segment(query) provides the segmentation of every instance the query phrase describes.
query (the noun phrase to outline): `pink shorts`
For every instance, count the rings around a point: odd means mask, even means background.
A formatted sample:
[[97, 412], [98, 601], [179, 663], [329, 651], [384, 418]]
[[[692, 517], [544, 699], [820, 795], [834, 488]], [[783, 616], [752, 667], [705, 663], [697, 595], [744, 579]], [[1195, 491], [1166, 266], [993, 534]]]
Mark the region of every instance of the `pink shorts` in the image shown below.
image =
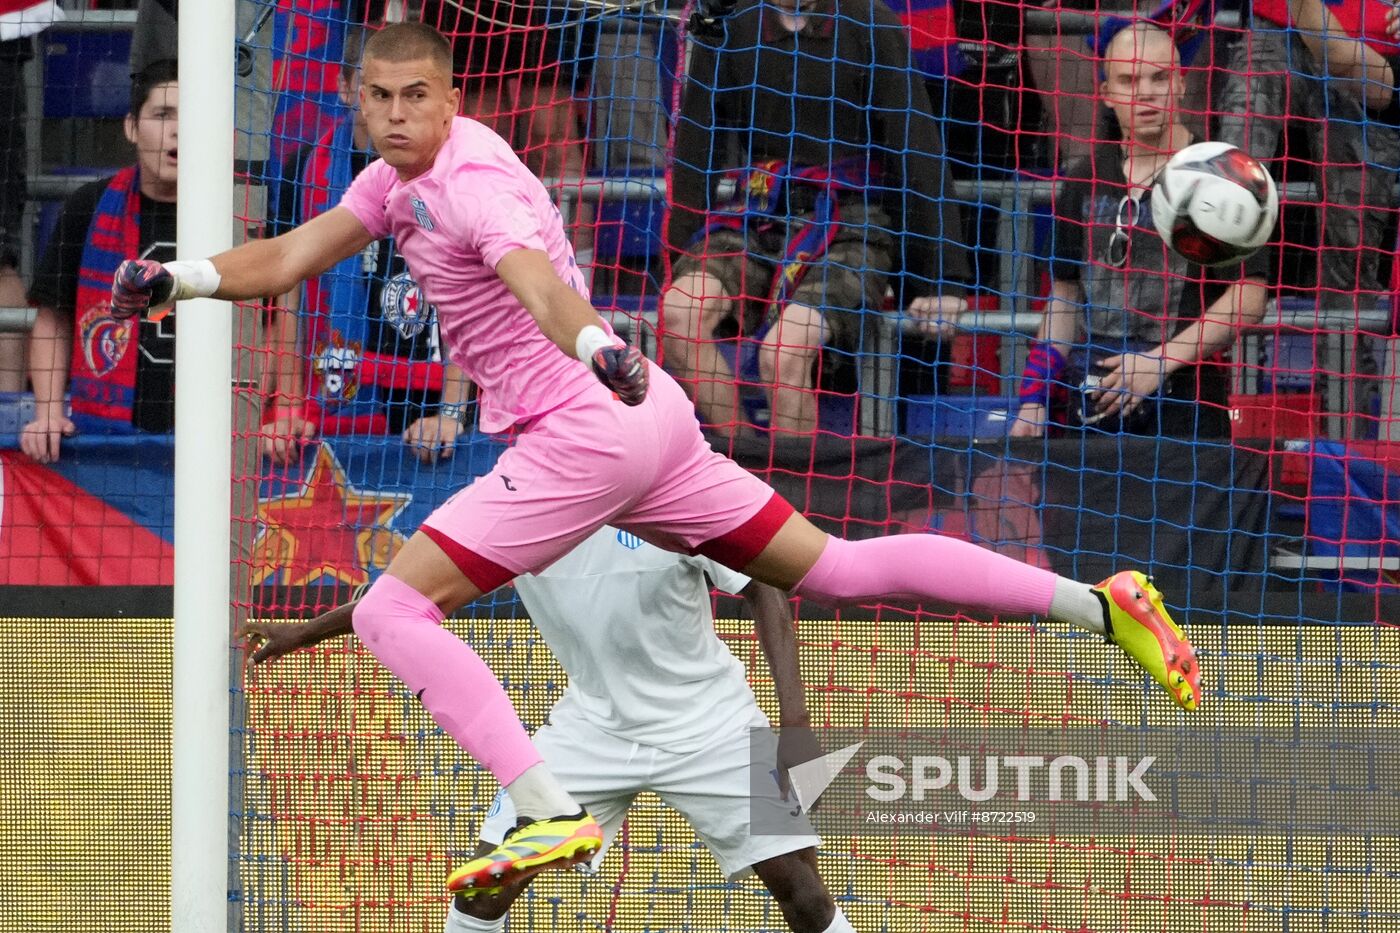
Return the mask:
[[460, 491], [432, 513], [420, 529], [439, 545], [484, 594], [520, 574], [543, 570], [605, 524], [613, 524], [665, 549], [686, 553], [700, 553], [741, 571], [768, 543], [795, 510], [762, 481], [708, 446], [701, 434], [690, 400], [668, 374], [652, 363], [650, 390], [643, 404], [629, 409], [600, 384], [532, 424], [501, 457], [493, 470]]

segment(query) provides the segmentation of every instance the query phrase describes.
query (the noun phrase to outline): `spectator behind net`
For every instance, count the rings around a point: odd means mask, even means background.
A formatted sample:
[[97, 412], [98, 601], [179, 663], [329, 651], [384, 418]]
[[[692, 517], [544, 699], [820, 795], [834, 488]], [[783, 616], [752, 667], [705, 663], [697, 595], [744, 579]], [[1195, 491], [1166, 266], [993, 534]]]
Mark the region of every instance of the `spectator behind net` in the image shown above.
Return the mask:
[[[674, 259], [673, 280], [662, 296], [666, 361], [693, 400], [704, 423], [726, 432], [738, 426], [736, 372], [722, 356], [717, 341], [735, 335], [739, 363], [755, 342], [760, 381], [769, 392], [773, 430], [804, 434], [816, 429], [818, 373], [859, 351], [866, 312], [882, 312], [891, 275], [909, 313], [939, 330], [965, 308], [966, 260], [957, 205], [949, 196], [941, 142], [922, 81], [910, 80], [911, 54], [904, 28], [881, 0], [820, 1], [801, 6], [744, 0], [726, 17], [723, 5], [703, 6], [699, 25], [704, 35], [693, 50], [676, 131], [672, 202], [666, 237]], [[737, 192], [728, 204], [717, 199], [719, 176], [728, 172]]]
[[[62, 439], [82, 430], [95, 433], [168, 432], [174, 428], [175, 311], [156, 311], [135, 319], [117, 321], [110, 316], [110, 279], [122, 260], [132, 255], [163, 262], [174, 258], [176, 234], [176, 186], [178, 155], [178, 103], [177, 66], [174, 60], [161, 60], [134, 77], [124, 134], [137, 151], [137, 161], [111, 178], [83, 185], [66, 200], [48, 247], [37, 269], [28, 300], [38, 310], [30, 341], [29, 374], [36, 401], [35, 419], [21, 430], [21, 449], [39, 462], [57, 461]], [[64, 413], [65, 386], [72, 394], [72, 419]]]
[[[1232, 50], [1219, 105], [1218, 139], [1236, 145], [1262, 160], [1288, 155], [1309, 170], [1318, 192], [1321, 243], [1308, 251], [1323, 306], [1370, 304], [1385, 290], [1380, 257], [1394, 245], [1384, 241], [1395, 207], [1395, 167], [1400, 164], [1400, 135], [1391, 121], [1373, 118], [1393, 106], [1395, 75], [1393, 63], [1400, 49], [1384, 27], [1393, 4], [1379, 0], [1254, 0], [1252, 29], [1242, 35]], [[1289, 151], [1288, 144], [1302, 140], [1304, 151]], [[1285, 134], [1291, 124], [1301, 132]]]
[[[23, 216], [27, 190], [25, 172], [28, 148], [26, 129], [24, 66], [33, 56], [33, 36], [64, 17], [62, 9], [52, 0], [0, 0], [0, 308], [23, 308], [27, 305], [24, 286], [18, 271], [23, 243]], [[21, 333], [0, 333], [0, 392], [18, 392], [24, 389], [25, 370], [24, 361], [25, 339]]]
[[1172, 36], [1153, 24], [1136, 20], [1103, 37], [1100, 99], [1106, 108], [1103, 140], [1087, 156], [1071, 161], [1054, 207], [1055, 223], [1051, 252], [1052, 293], [1036, 344], [1031, 349], [1021, 387], [1021, 406], [1012, 436], [1042, 436], [1049, 420], [1102, 430], [1190, 437], [1227, 436], [1227, 376], [1217, 357], [1231, 345], [1240, 327], [1260, 321], [1266, 308], [1265, 260], [1261, 251], [1232, 273], [1204, 270], [1166, 247], [1152, 225], [1149, 194], [1156, 177], [1171, 155], [1195, 140], [1180, 120], [1185, 81]]

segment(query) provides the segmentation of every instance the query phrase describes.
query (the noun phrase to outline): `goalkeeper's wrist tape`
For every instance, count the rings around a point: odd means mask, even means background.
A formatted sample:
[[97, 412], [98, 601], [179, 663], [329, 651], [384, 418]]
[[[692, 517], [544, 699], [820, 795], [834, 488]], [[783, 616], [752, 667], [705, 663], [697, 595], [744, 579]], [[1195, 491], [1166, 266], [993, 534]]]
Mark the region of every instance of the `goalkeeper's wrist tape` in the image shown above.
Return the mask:
[[174, 276], [176, 285], [172, 298], [175, 302], [212, 296], [217, 290], [221, 282], [221, 277], [210, 260], [204, 259], [190, 262], [182, 261], [174, 261], [164, 264], [165, 269]]
[[1019, 394], [1020, 402], [1047, 404], [1052, 383], [1061, 375], [1067, 364], [1065, 356], [1051, 344], [1039, 343], [1032, 344], [1023, 373]]
[[600, 350], [618, 346], [616, 339], [610, 336], [599, 326], [590, 324], [581, 329], [576, 339], [575, 348], [575, 355], [583, 363], [590, 366], [594, 355]]

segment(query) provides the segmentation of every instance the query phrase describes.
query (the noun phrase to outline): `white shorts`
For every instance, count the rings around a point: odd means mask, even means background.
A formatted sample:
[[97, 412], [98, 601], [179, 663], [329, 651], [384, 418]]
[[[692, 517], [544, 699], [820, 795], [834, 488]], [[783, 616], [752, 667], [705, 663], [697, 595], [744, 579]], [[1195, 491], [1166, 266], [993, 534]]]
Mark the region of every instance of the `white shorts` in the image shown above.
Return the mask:
[[[818, 846], [821, 841], [795, 804], [783, 800], [775, 780], [770, 793], [755, 798], [750, 786], [751, 730], [772, 728], [756, 706], [750, 723], [693, 752], [675, 753], [623, 739], [600, 730], [577, 714], [551, 715], [551, 721], [534, 734], [535, 745], [560, 784], [600, 823], [604, 833], [604, 846], [587, 867], [596, 872], [621, 826], [637, 793], [651, 790], [689, 822], [728, 879], [733, 880], [749, 874], [756, 863], [788, 853]], [[481, 829], [481, 841], [496, 845], [515, 824], [515, 809], [503, 789], [494, 799]], [[761, 817], [765, 826], [789, 825], [791, 833], [756, 836], [750, 833], [751, 808], [771, 808]], [[776, 736], [772, 751], [776, 761]]]

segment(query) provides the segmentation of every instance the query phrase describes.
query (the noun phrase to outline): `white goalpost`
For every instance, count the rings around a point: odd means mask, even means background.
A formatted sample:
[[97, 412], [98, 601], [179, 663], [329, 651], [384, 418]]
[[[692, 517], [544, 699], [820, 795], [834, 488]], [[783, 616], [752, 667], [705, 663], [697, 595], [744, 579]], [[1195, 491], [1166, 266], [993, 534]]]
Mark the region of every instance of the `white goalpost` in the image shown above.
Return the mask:
[[[229, 846], [230, 598], [232, 317], [229, 302], [202, 299], [183, 303], [178, 314], [176, 364], [175, 517], [171, 869], [171, 929], [180, 933], [225, 933], [228, 929]], [[178, 35], [180, 85], [177, 250], [179, 256], [198, 259], [232, 246], [235, 0], [198, 0], [182, 4]]]

